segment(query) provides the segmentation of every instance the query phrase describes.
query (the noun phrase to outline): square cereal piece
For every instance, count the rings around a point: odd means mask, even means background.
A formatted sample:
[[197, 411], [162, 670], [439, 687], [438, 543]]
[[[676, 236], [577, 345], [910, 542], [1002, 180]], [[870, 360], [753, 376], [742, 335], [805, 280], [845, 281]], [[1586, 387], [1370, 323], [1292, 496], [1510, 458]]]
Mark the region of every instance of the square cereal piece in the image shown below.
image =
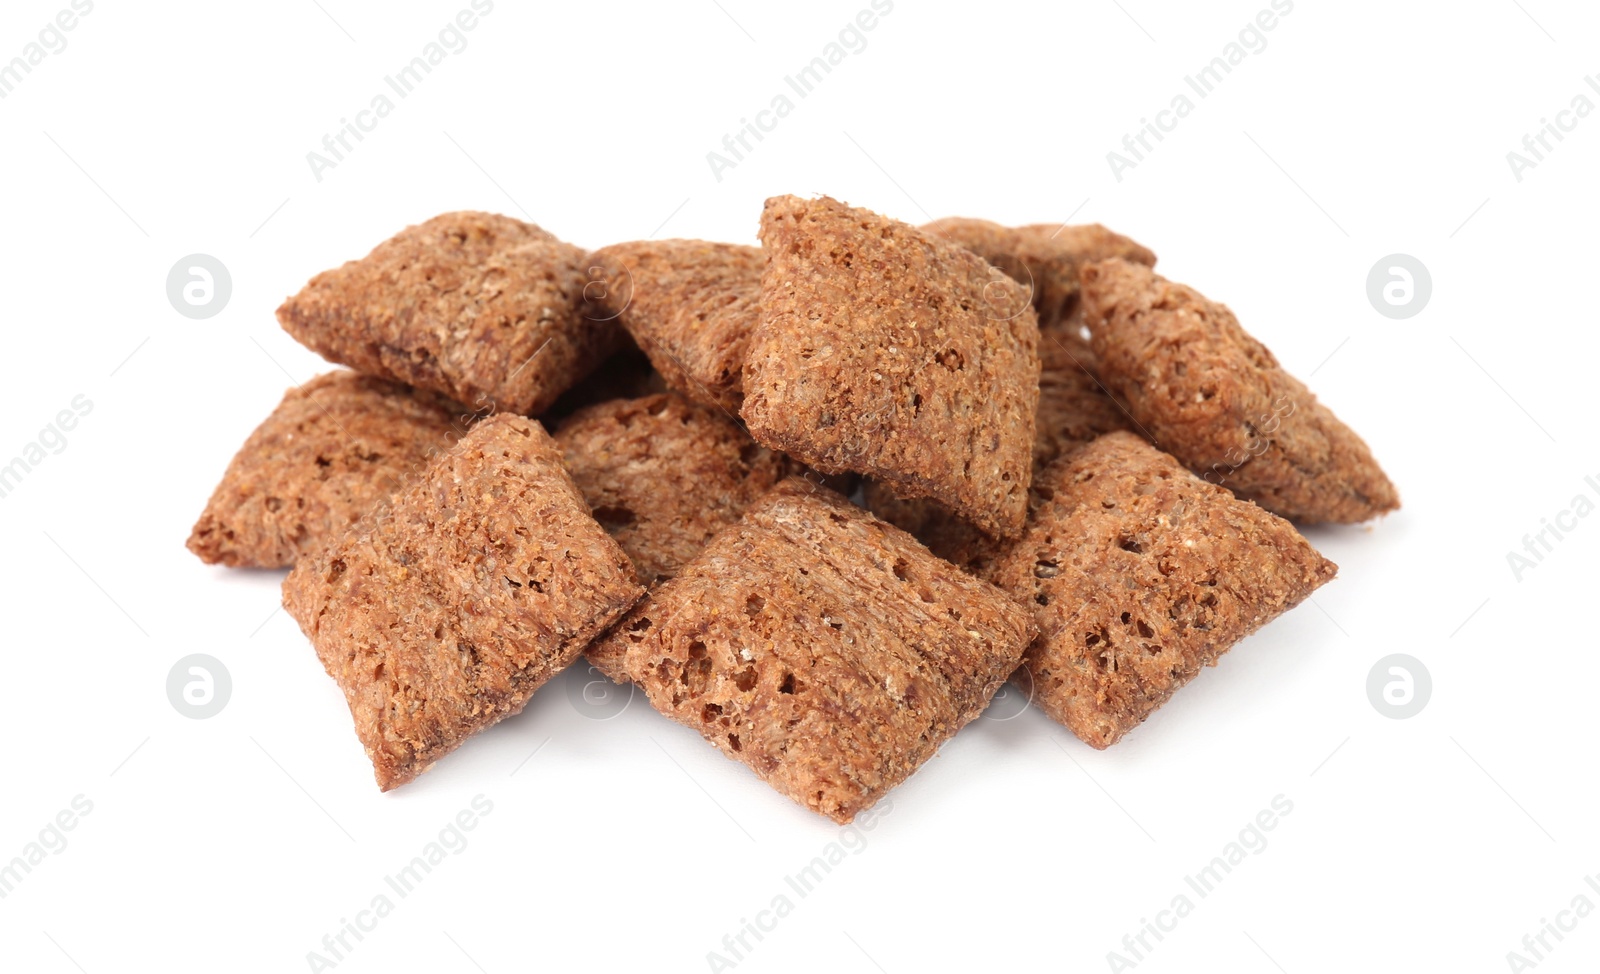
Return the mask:
[[587, 643], [631, 606], [643, 592], [626, 555], [593, 519], [562, 464], [559, 451], [537, 423], [504, 414], [485, 420], [395, 497], [389, 506], [314, 556], [302, 559], [284, 582], [284, 603], [345, 695], [382, 791], [408, 782], [477, 732], [521, 710], [535, 690], [579, 655]]
[[1101, 749], [1115, 743], [1237, 642], [1300, 602], [1335, 575], [1337, 567], [1318, 553], [1287, 522], [1192, 475], [1176, 461], [1129, 432], [1108, 434], [1048, 468], [1033, 488], [1040, 501], [1023, 536], [997, 557], [987, 577], [1032, 607], [1040, 632], [1024, 661], [1037, 705], [1090, 745]]
[[1029, 289], [1041, 328], [1052, 328], [1073, 318], [1078, 302], [1080, 267], [1115, 256], [1154, 267], [1157, 255], [1141, 245], [1098, 224], [1075, 225], [1037, 224], [1011, 228], [987, 220], [970, 218], [946, 218], [924, 225], [921, 230], [966, 248]]
[[448, 213], [403, 231], [362, 258], [318, 275], [277, 310], [280, 324], [294, 338], [326, 358], [367, 374], [438, 392], [478, 410], [537, 415], [615, 349], [618, 332], [614, 323], [586, 318], [583, 252], [533, 225], [489, 213]]
[[947, 739], [978, 714], [1015, 668], [1034, 630], [1027, 609], [989, 585], [932, 556], [908, 535], [874, 518], [831, 491], [792, 477], [746, 510], [740, 522], [719, 536], [674, 578], [665, 582], [588, 651], [591, 662], [614, 679], [632, 679], [663, 714], [698, 730], [729, 757], [743, 762], [782, 794], [839, 822], [847, 822], [926, 762]]
[[800, 466], [754, 442], [721, 408], [695, 403], [673, 392], [633, 399], [615, 400], [582, 409], [560, 425], [553, 438], [563, 451], [571, 475], [599, 521], [626, 550], [646, 584], [674, 574], [722, 530], [737, 521], [744, 508]]
[[448, 450], [474, 418], [463, 408], [427, 393], [342, 370], [321, 375], [288, 392], [278, 407], [255, 430], [236, 454], [193, 529], [186, 545], [206, 563], [242, 567], [275, 568], [292, 566], [298, 558], [317, 549], [375, 508], [419, 472], [433, 455]]
[[[1107, 394], [1091, 371], [1092, 353], [1083, 338], [1062, 328], [1041, 330], [1039, 349], [1041, 364], [1040, 389], [1033, 454], [1033, 475], [1036, 479], [1051, 462], [1108, 432], [1129, 428], [1131, 422], [1115, 400]], [[876, 515], [912, 534], [937, 555], [970, 571], [980, 571], [988, 556], [1005, 543], [988, 537], [940, 502], [928, 498], [902, 499], [878, 482], [868, 481], [864, 489], [865, 506]]]
[[600, 317], [613, 318], [631, 335], [669, 385], [690, 399], [736, 412], [742, 403], [742, 370], [749, 336], [758, 319], [763, 254], [759, 247], [683, 239], [621, 243], [603, 248], [588, 256], [589, 293]]
[[1230, 309], [1183, 285], [1169, 282], [1142, 265], [1114, 258], [1083, 269], [1083, 313], [1091, 333], [1100, 378], [1155, 442], [1209, 482], [1221, 484], [1277, 515], [1304, 523], [1360, 523], [1399, 508], [1398, 493], [1362, 439], [1277, 362], [1270, 350], [1244, 330]]
[[856, 471], [877, 480], [900, 497], [933, 497], [992, 536], [1014, 537], [1024, 525], [1039, 386], [1038, 327], [1026, 290], [967, 250], [866, 210], [849, 208], [833, 199], [769, 198], [760, 225], [767, 261], [762, 280], [761, 321], [751, 338], [744, 370], [744, 417], [754, 438], [825, 473]]

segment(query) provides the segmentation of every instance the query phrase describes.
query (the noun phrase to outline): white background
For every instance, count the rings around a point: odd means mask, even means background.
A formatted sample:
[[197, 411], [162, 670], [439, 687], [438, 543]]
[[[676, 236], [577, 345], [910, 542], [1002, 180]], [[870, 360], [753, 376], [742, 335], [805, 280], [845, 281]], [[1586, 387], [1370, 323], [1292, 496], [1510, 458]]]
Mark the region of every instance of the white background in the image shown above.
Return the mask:
[[[480, 793], [494, 811], [336, 967], [342, 971], [711, 970], [707, 955], [786, 891], [795, 907], [737, 966], [738, 971], [1109, 970], [1108, 957], [1279, 794], [1294, 811], [1138, 965], [1139, 972], [1502, 971], [1523, 937], [1570, 904], [1600, 867], [1594, 803], [1595, 573], [1600, 517], [1587, 518], [1518, 582], [1505, 557], [1600, 479], [1594, 427], [1596, 166], [1600, 117], [1589, 117], [1519, 183], [1505, 157], [1599, 74], [1600, 13], [1579, 2], [1484, 0], [1459, 4], [1297, 1], [1268, 39], [1139, 166], [1115, 180], [1105, 156], [1268, 5], [1265, 1], [936, 4], [899, 0], [855, 52], [719, 182], [705, 157], [866, 7], [866, 0], [774, 5], [747, 0], [591, 5], [498, 1], [476, 31], [320, 183], [305, 158], [468, 2], [101, 3], [0, 104], [0, 265], [6, 298], [0, 463], [20, 453], [80, 393], [94, 410], [0, 505], [5, 637], [0, 862], [18, 853], [78, 794], [94, 809], [0, 904], [0, 968], [19, 971], [294, 971]], [[325, 367], [277, 329], [272, 310], [315, 272], [357, 255], [407, 224], [453, 208], [503, 210], [589, 247], [653, 234], [751, 241], [765, 196], [824, 192], [917, 223], [942, 215], [1106, 223], [1155, 248], [1163, 272], [1223, 301], [1370, 444], [1402, 491], [1404, 510], [1373, 526], [1309, 533], [1342, 568], [1336, 582], [1230, 654], [1116, 748], [1097, 753], [1036, 712], [976, 722], [894, 795], [860, 848], [801, 900], [783, 882], [843, 836], [636, 699], [619, 717], [595, 721], [570, 702], [570, 677], [394, 795], [379, 795], [339, 693], [278, 603], [279, 574], [205, 568], [182, 544], [233, 451], [288, 387]], [[209, 321], [180, 317], [164, 293], [169, 268], [190, 253], [214, 254], [232, 270], [232, 301]], [[220, 716], [192, 721], [168, 703], [164, 680], [176, 659], [199, 651], [226, 662], [234, 694]], [[1367, 670], [1396, 651], [1419, 657], [1433, 675], [1432, 701], [1416, 718], [1387, 719], [1366, 698]], [[1432, 302], [1408, 321], [1380, 317], [1365, 297], [1368, 269], [1398, 251], [1431, 268]], [[11, 0], [0, 13], [0, 60], [15, 57], [67, 1]], [[1600, 960], [1600, 913], [1579, 921], [1538, 971], [1592, 971]]]

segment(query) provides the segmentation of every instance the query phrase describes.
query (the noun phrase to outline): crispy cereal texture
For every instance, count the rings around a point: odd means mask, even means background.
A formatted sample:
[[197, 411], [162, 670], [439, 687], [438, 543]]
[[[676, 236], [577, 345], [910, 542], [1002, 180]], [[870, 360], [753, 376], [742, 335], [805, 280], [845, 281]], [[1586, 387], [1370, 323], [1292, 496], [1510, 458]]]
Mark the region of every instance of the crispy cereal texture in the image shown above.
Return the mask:
[[744, 762], [777, 790], [806, 807], [846, 823], [926, 762], [955, 731], [977, 716], [1015, 667], [1034, 630], [1027, 610], [998, 590], [935, 558], [907, 535], [867, 514], [836, 494], [797, 478], [788, 480], [745, 511], [743, 520], [717, 538], [675, 578], [665, 582], [588, 652], [591, 661], [614, 679], [634, 680], [663, 714], [700, 731], [730, 758]]
[[320, 274], [278, 309], [278, 321], [294, 338], [326, 358], [371, 375], [439, 392], [477, 409], [526, 414], [539, 414], [562, 392], [599, 364], [616, 346], [617, 330], [613, 322], [590, 320], [583, 305], [584, 252], [527, 223], [485, 213], [448, 213], [402, 231], [361, 259]]
[[564, 453], [570, 473], [597, 518], [631, 558], [645, 584], [674, 574], [718, 533], [736, 521], [744, 509], [799, 466], [756, 443], [720, 408], [694, 403], [673, 392], [603, 403], [578, 411], [559, 428], [553, 437]]
[[206, 563], [237, 567], [280, 568], [317, 549], [381, 503], [419, 472], [432, 455], [449, 449], [471, 421], [464, 408], [398, 385], [343, 370], [322, 375], [288, 392], [273, 413], [251, 434], [229, 465], [188, 539], [187, 547]]
[[967, 250], [866, 210], [849, 208], [833, 199], [769, 198], [760, 225], [768, 260], [762, 277], [761, 322], [752, 336], [744, 373], [745, 401], [742, 413], [755, 439], [827, 473], [851, 470], [870, 475], [900, 496], [936, 498], [991, 535], [1015, 536], [1024, 523], [1039, 382], [1038, 327], [1025, 290]]
[[1228, 649], [1333, 578], [1337, 567], [1317, 553], [1287, 522], [1196, 477], [1174, 460], [1131, 433], [1117, 432], [1101, 438], [1048, 468], [1034, 487], [1041, 500], [1023, 537], [999, 555], [988, 577], [1032, 607], [1040, 632], [1024, 661], [1038, 706], [1097, 749], [1114, 744]]
[[1158, 444], [1198, 474], [1279, 515], [1305, 523], [1358, 523], [1399, 508], [1398, 494], [1362, 439], [1345, 425], [1298, 380], [1283, 370], [1269, 350], [1246, 332], [1226, 307], [1158, 276], [1145, 267], [1118, 259], [1086, 267], [1083, 278], [1085, 312], [1103, 381]]
[[[1042, 331], [1039, 349], [1042, 366], [1033, 456], [1034, 478], [1054, 460], [1108, 432], [1129, 428], [1129, 419], [1089, 370], [1094, 357], [1085, 339], [1063, 327]], [[929, 499], [901, 499], [878, 483], [869, 480], [864, 489], [865, 506], [875, 514], [914, 535], [940, 557], [969, 570], [979, 571], [987, 557], [999, 544], [939, 503]]]
[[669, 385], [691, 399], [737, 412], [742, 402], [742, 370], [749, 336], [757, 321], [763, 256], [759, 247], [693, 240], [675, 239], [616, 244], [596, 251], [588, 258], [588, 277], [604, 286], [589, 288], [602, 317], [615, 318], [631, 335]]
[[1033, 455], [1034, 471], [1036, 475], [1052, 462], [1106, 433], [1134, 428], [1129, 416], [1108, 393], [1094, 371], [1096, 360], [1088, 341], [1066, 329], [1052, 329], [1041, 334], [1041, 388]]
[[391, 505], [315, 555], [301, 560], [284, 582], [284, 605], [310, 639], [327, 671], [343, 690], [380, 786], [385, 792], [412, 779], [474, 734], [523, 708], [533, 691], [576, 658], [591, 640], [632, 605], [643, 592], [626, 555], [592, 517], [564, 468], [557, 448], [537, 423], [502, 413], [483, 421], [393, 499]]
[[1154, 267], [1156, 254], [1139, 244], [1098, 224], [1075, 225], [1039, 224], [1010, 228], [987, 220], [955, 217], [938, 220], [923, 226], [923, 231], [963, 246], [1030, 289], [1041, 328], [1049, 328], [1071, 317], [1078, 301], [1080, 268], [1088, 264], [1116, 256]]

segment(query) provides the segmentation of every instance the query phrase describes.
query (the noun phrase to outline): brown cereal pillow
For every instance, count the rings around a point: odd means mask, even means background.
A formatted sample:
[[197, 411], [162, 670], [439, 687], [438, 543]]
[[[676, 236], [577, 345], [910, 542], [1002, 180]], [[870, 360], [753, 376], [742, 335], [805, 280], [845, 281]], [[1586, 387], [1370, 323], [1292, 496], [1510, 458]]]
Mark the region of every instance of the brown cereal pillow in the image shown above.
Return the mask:
[[1084, 269], [1083, 301], [1101, 378], [1158, 445], [1208, 481], [1219, 484], [1281, 516], [1305, 523], [1358, 523], [1399, 508], [1398, 494], [1363, 440], [1282, 367], [1267, 348], [1247, 333], [1227, 308], [1182, 285], [1171, 283], [1140, 264], [1114, 259]]
[[310, 640], [325, 668], [343, 691], [382, 791], [407, 783], [480, 730], [521, 711], [533, 692], [576, 658], [591, 640], [644, 594], [626, 554], [595, 521], [562, 464], [560, 451], [536, 422], [504, 414], [484, 420], [377, 513], [318, 553], [299, 562], [283, 584], [284, 605]]
[[645, 584], [673, 575], [723, 529], [736, 522], [745, 507], [799, 467], [787, 458], [758, 445], [721, 408], [694, 403], [673, 392], [636, 399], [616, 400], [584, 408], [564, 422], [553, 437], [564, 453], [571, 475], [599, 521], [630, 556]]
[[694, 400], [737, 412], [742, 402], [742, 369], [750, 333], [757, 321], [763, 254], [758, 247], [695, 240], [673, 239], [616, 244], [601, 249], [588, 256], [589, 294], [604, 317], [616, 319], [636, 341], [671, 388]]
[[1077, 303], [1080, 267], [1115, 256], [1154, 267], [1157, 255], [1141, 245], [1098, 224], [1076, 225], [1040, 224], [1011, 228], [984, 219], [946, 218], [922, 226], [923, 231], [963, 246], [1030, 289], [1041, 329], [1048, 329], [1073, 317]]
[[380, 504], [416, 474], [434, 454], [447, 450], [474, 418], [462, 406], [388, 382], [341, 370], [321, 375], [288, 392], [280, 404], [248, 438], [230, 464], [193, 529], [186, 545], [206, 563], [235, 567], [282, 568], [313, 551]]
[[826, 489], [795, 477], [778, 486], [621, 621], [587, 653], [593, 663], [614, 679], [635, 681], [660, 712], [699, 731], [728, 757], [746, 764], [783, 795], [839, 822], [847, 822], [926, 762], [949, 737], [978, 715], [1016, 666], [1034, 630], [1026, 609], [999, 590], [932, 556], [911, 538]]
[[869, 475], [902, 497], [934, 497], [992, 536], [1015, 536], [1025, 517], [1039, 385], [1038, 330], [1026, 290], [966, 250], [890, 219], [831, 200], [781, 196], [767, 200], [760, 232], [767, 256], [761, 290], [761, 321], [751, 337], [744, 373], [744, 417], [754, 438], [825, 473], [853, 471]]
[[438, 392], [478, 410], [537, 414], [608, 356], [618, 343], [615, 324], [589, 318], [583, 305], [583, 252], [531, 224], [485, 213], [448, 213], [403, 231], [362, 258], [318, 275], [278, 309], [278, 320], [289, 334], [324, 357], [367, 374]]
[[[1130, 420], [1090, 371], [1093, 354], [1084, 338], [1061, 327], [1042, 331], [1039, 349], [1042, 367], [1033, 456], [1033, 477], [1056, 459], [1108, 432], [1129, 428]], [[928, 499], [901, 499], [876, 482], [869, 481], [863, 490], [867, 509], [915, 536], [939, 556], [969, 570], [977, 571], [998, 543], [936, 501]]]
[[1035, 704], [1086, 742], [1100, 749], [1115, 743], [1240, 640], [1302, 601], [1336, 574], [1336, 566], [1316, 552], [1289, 523], [1198, 478], [1173, 459], [1127, 431], [1109, 434], [1047, 468], [1034, 487], [1040, 501], [1023, 536], [999, 552], [986, 576], [1031, 607], [1040, 632], [1025, 659]]

